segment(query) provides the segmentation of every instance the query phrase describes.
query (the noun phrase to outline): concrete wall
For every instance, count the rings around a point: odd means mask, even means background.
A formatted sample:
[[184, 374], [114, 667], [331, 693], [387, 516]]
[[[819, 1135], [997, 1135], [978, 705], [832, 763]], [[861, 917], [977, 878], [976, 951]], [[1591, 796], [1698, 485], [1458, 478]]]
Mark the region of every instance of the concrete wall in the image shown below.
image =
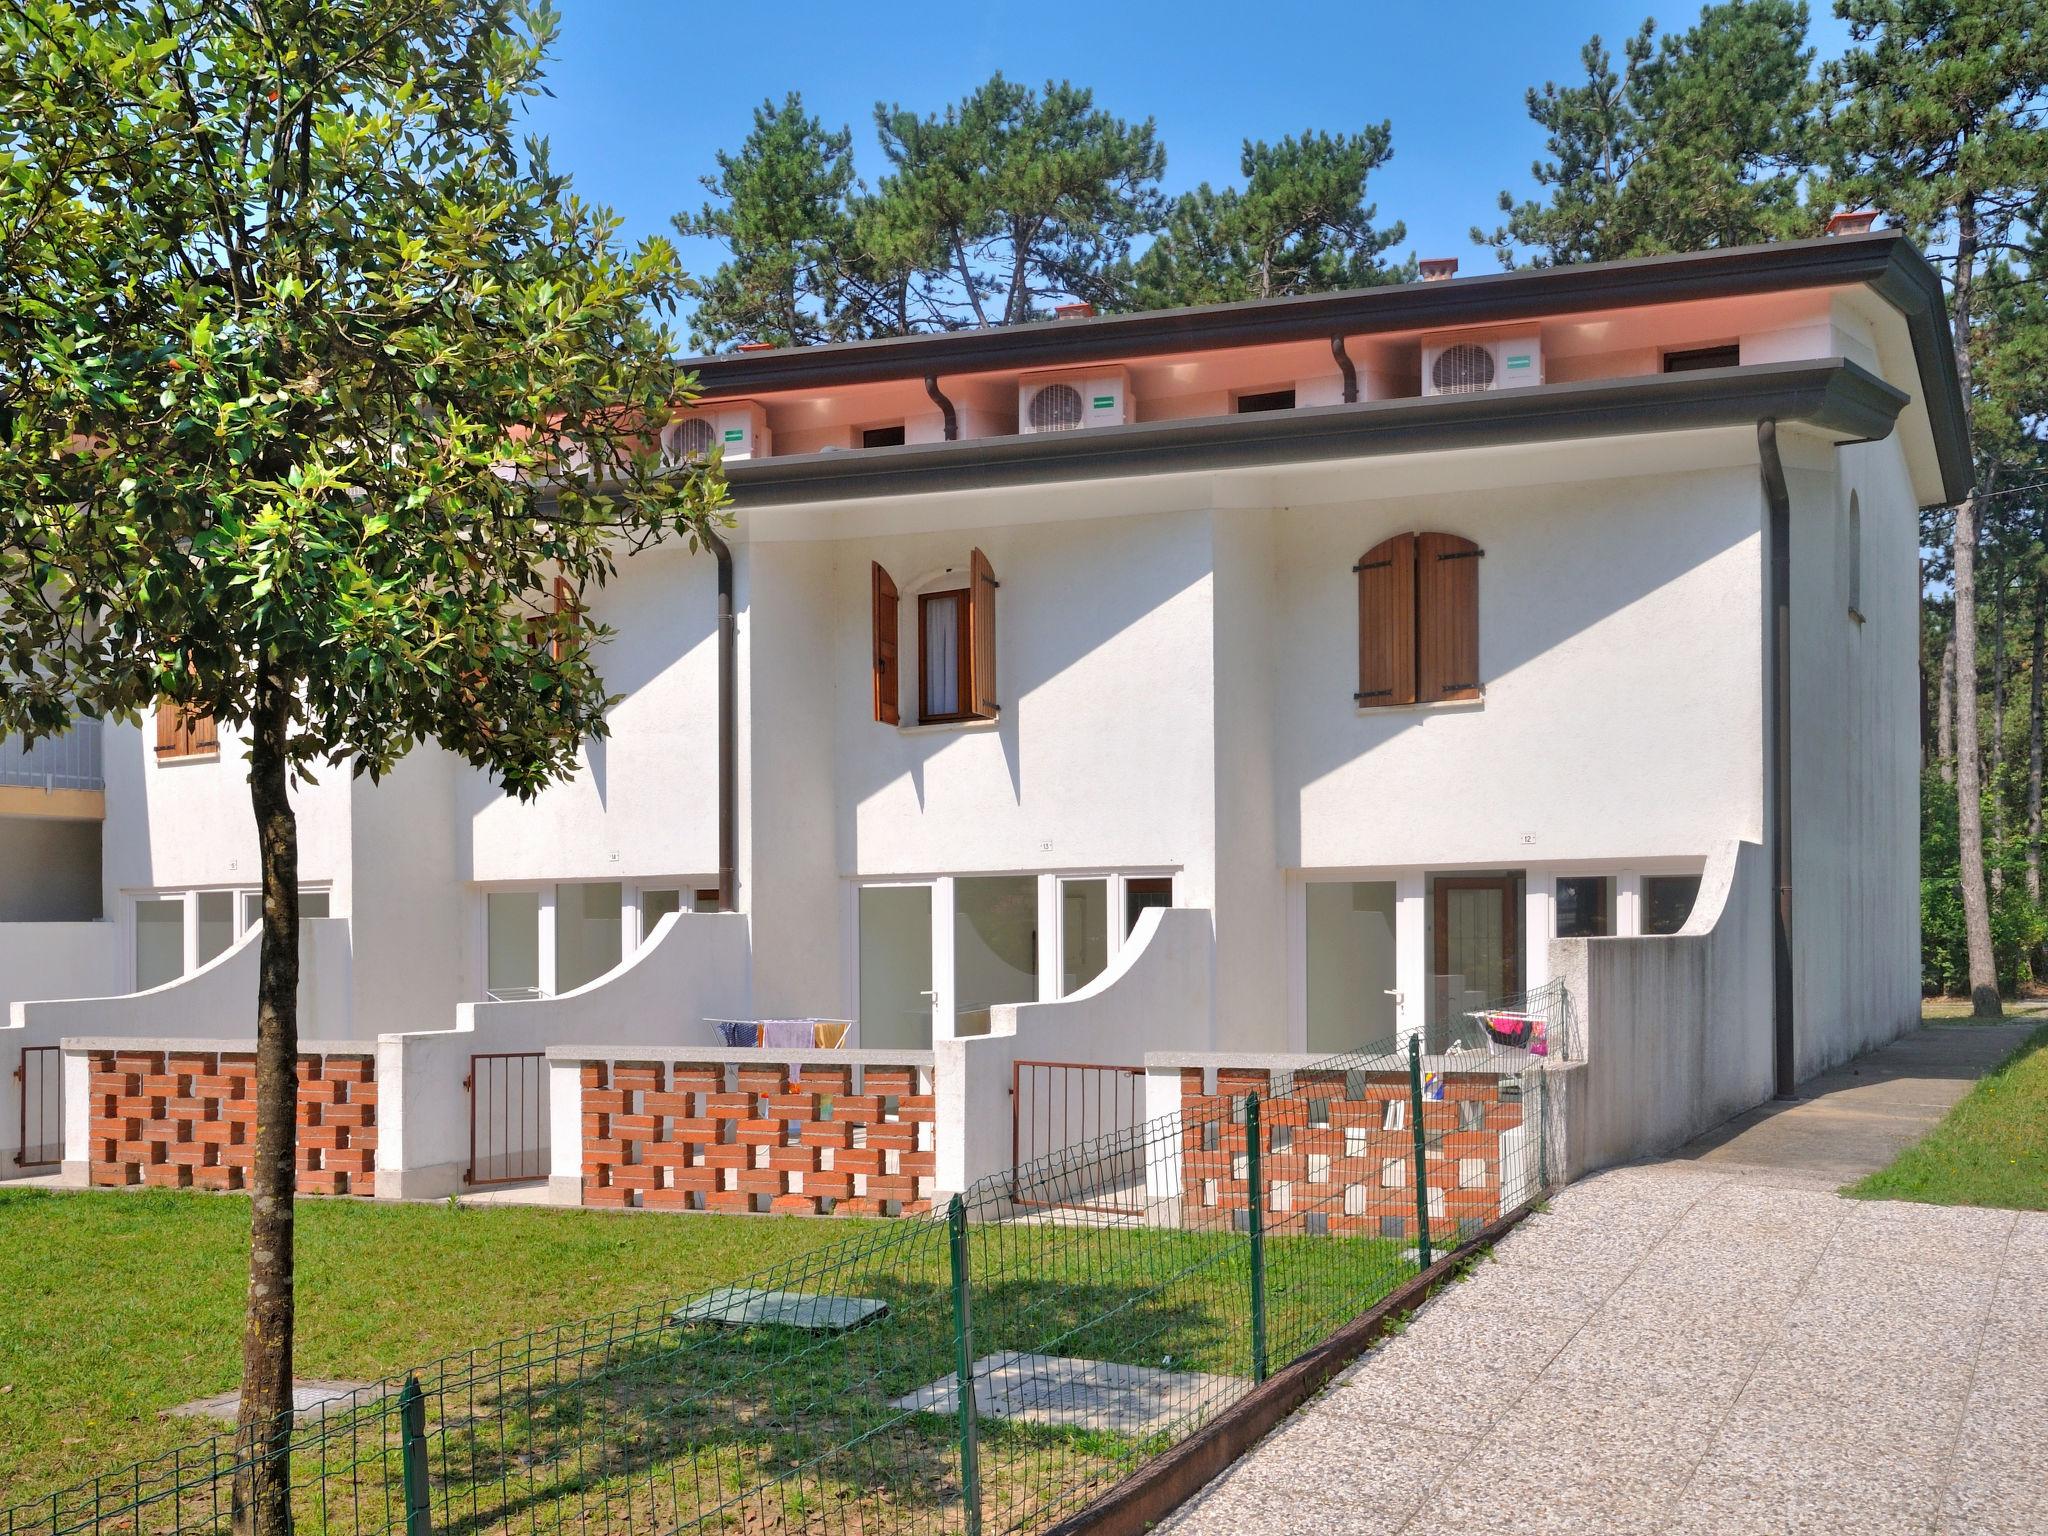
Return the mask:
[[380, 1088], [378, 1167], [379, 1197], [434, 1198], [458, 1188], [468, 1156], [469, 1114], [463, 1082], [475, 1053], [539, 1051], [554, 1046], [678, 1045], [717, 1041], [704, 1018], [749, 1014], [747, 918], [739, 914], [678, 914], [666, 916], [647, 942], [608, 974], [573, 992], [535, 1001], [464, 1003], [456, 1011], [453, 1029], [380, 1036], [377, 1051]]
[[[1450, 495], [1298, 508], [1278, 517], [1280, 611], [1275, 691], [1280, 861], [1290, 867], [1334, 869], [1409, 865], [1511, 867], [1552, 860], [1701, 855], [1720, 839], [1761, 836], [1761, 493], [1752, 453], [1745, 464], [1654, 478], [1601, 479], [1595, 461], [1571, 463], [1587, 477]], [[1479, 542], [1481, 702], [1356, 710], [1357, 558], [1395, 532], [1452, 531]]]
[[111, 991], [120, 972], [117, 925], [105, 922], [0, 923], [0, 1180], [21, 1174], [14, 1160], [21, 1134], [21, 1096], [24, 1084], [16, 1078], [23, 1047], [58, 1043], [42, 1032], [33, 1036], [15, 1015], [16, 1005], [28, 1002], [32, 995], [92, 995]]
[[0, 924], [51, 922], [66, 923], [94, 922], [103, 916], [100, 873], [102, 836], [101, 822], [38, 817], [0, 816]]
[[594, 654], [608, 691], [622, 697], [609, 716], [610, 736], [585, 743], [582, 769], [572, 782], [550, 787], [529, 803], [518, 802], [478, 771], [462, 769], [456, 787], [457, 818], [471, 824], [464, 879], [481, 882], [547, 880], [645, 880], [710, 874], [716, 867], [715, 567], [710, 555], [666, 544], [624, 560], [615, 579], [585, 597], [590, 618], [616, 631]]
[[[1900, 446], [1893, 440], [1841, 450], [1807, 435], [1793, 435], [1783, 445], [1792, 504], [1792, 736], [1794, 957], [1798, 1076], [1801, 1080], [1917, 1026], [1920, 994], [1918, 733], [1919, 519]], [[1851, 496], [1861, 513], [1860, 583], [1852, 580]], [[1858, 588], [1858, 618], [1850, 613], [1852, 585]]]
[[353, 1015], [355, 1032], [367, 1038], [394, 1031], [449, 1028], [458, 1002], [482, 995], [471, 931], [468, 893], [461, 874], [469, 823], [453, 812], [458, 791], [475, 777], [472, 770], [438, 748], [418, 747], [377, 785], [363, 778], [354, 784], [349, 830], [351, 886], [348, 914], [358, 951], [366, 960], [354, 973]]
[[1214, 932], [1212, 915], [1200, 909], [1174, 908], [1145, 911], [1112, 965], [1085, 988], [1057, 1002], [995, 1006], [988, 1036], [935, 1041], [939, 1189], [953, 1192], [1010, 1165], [1014, 1107], [1010, 1099], [1013, 1063], [1022, 1060], [1137, 1066], [1149, 1051], [1190, 1048], [1189, 1041], [1201, 1041], [1213, 1008]]
[[1566, 1117], [1571, 1175], [1670, 1149], [1768, 1097], [1772, 1090], [1770, 869], [1761, 843], [1725, 841], [1710, 856], [1691, 918], [1677, 935], [1552, 940], [1549, 963], [1578, 1010], [1587, 1064], [1580, 1080], [1571, 1084]]

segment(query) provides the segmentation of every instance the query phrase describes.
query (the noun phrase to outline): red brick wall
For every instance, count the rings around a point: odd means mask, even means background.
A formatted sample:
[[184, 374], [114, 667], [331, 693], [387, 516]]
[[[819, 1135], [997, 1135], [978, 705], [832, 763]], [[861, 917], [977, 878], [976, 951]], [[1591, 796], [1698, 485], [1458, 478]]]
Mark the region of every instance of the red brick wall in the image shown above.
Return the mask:
[[[1398, 1130], [1384, 1130], [1387, 1101], [1409, 1102], [1409, 1081], [1404, 1073], [1295, 1072], [1288, 1094], [1270, 1102], [1271, 1075], [1263, 1069], [1218, 1068], [1215, 1093], [1206, 1093], [1201, 1068], [1182, 1070], [1184, 1224], [1199, 1227], [1234, 1225], [1248, 1204], [1247, 1128], [1232, 1118], [1233, 1103], [1254, 1090], [1261, 1095], [1261, 1177], [1267, 1189], [1268, 1230], [1302, 1232], [1312, 1211], [1327, 1222], [1329, 1232], [1370, 1235], [1416, 1237], [1417, 1209], [1413, 1178], [1414, 1134], [1404, 1115]], [[1501, 1134], [1522, 1125], [1521, 1100], [1502, 1097], [1498, 1075], [1446, 1074], [1443, 1099], [1422, 1104], [1432, 1235], [1456, 1236], [1460, 1220], [1490, 1221], [1501, 1214]], [[1477, 1128], [1460, 1130], [1460, 1102], [1479, 1104], [1484, 1122]]]
[[853, 1215], [919, 1214], [930, 1210], [937, 1155], [933, 1149], [934, 1099], [917, 1066], [866, 1066], [858, 1069], [852, 1064], [795, 1066], [770, 1059], [745, 1063], [586, 1063], [582, 1069], [584, 1204], [590, 1206]]
[[[237, 1190], [247, 1187], [256, 1126], [254, 1053], [99, 1051], [90, 1054], [90, 1182], [95, 1185]], [[374, 1056], [303, 1054], [298, 1059], [297, 1187], [301, 1193], [371, 1195], [374, 1190], [376, 1107]]]

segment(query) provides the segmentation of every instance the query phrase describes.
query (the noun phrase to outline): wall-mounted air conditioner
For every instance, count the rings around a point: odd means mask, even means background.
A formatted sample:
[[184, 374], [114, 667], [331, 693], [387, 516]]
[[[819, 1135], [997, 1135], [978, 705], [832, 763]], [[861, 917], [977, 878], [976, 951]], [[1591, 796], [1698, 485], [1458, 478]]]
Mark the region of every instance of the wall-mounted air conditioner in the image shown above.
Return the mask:
[[1028, 434], [1121, 425], [1131, 420], [1128, 376], [1122, 369], [1086, 373], [1028, 376], [1019, 382], [1018, 431]]
[[1484, 393], [1501, 389], [1541, 384], [1544, 378], [1540, 334], [1533, 330], [1511, 334], [1466, 334], [1425, 338], [1422, 344], [1422, 393], [1428, 395]]
[[708, 458], [714, 449], [722, 449], [725, 463], [772, 455], [772, 436], [761, 407], [750, 400], [709, 404], [681, 412], [663, 431], [664, 456], [672, 463], [698, 462]]

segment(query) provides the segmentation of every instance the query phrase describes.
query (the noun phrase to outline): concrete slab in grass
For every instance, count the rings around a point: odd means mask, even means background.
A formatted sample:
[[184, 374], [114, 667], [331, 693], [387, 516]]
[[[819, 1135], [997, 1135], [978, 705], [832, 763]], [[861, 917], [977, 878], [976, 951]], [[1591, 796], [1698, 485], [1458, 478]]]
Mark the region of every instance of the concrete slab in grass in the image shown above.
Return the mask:
[[842, 1333], [887, 1315], [887, 1303], [878, 1299], [730, 1287], [718, 1289], [685, 1304], [674, 1313], [674, 1321], [680, 1324], [704, 1322], [737, 1327], [772, 1325], [823, 1333]]
[[[973, 1365], [975, 1404], [979, 1415], [1058, 1427], [1143, 1435], [1188, 1425], [1212, 1414], [1251, 1387], [1246, 1379], [1057, 1356], [1007, 1352], [980, 1358]], [[892, 1408], [947, 1416], [958, 1412], [958, 1381], [949, 1375], [890, 1403]]]
[[[292, 1392], [294, 1418], [301, 1419], [325, 1414], [337, 1415], [380, 1400], [393, 1390], [391, 1383], [316, 1379], [295, 1381]], [[165, 1410], [171, 1416], [211, 1418], [232, 1422], [238, 1417], [241, 1393], [236, 1389]]]

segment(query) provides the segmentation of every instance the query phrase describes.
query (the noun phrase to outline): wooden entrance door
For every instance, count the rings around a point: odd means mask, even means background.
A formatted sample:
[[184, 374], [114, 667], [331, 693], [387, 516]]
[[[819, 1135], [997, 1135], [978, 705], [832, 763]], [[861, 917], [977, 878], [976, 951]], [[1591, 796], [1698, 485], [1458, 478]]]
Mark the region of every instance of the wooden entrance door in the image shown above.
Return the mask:
[[1520, 990], [1520, 946], [1517, 880], [1501, 876], [1440, 876], [1434, 881], [1433, 972], [1446, 1016], [1512, 995]]

